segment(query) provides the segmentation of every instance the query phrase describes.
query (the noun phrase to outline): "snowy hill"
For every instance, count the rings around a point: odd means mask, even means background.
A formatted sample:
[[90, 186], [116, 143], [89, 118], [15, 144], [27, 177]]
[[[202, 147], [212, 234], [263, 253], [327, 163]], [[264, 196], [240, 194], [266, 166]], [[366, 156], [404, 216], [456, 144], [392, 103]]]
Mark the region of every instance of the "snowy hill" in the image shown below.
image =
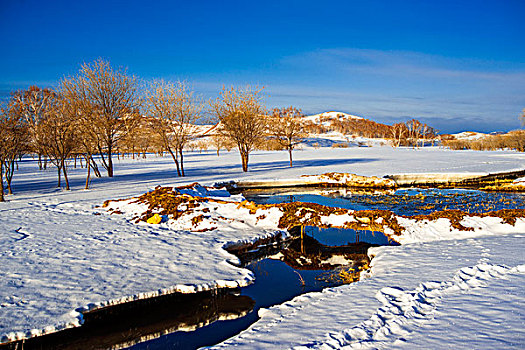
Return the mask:
[[305, 121], [310, 121], [315, 124], [321, 124], [326, 126], [330, 125], [331, 121], [336, 120], [340, 121], [354, 119], [364, 119], [364, 118], [357, 116], [341, 112], [333, 111], [328, 111], [330, 112], [325, 112], [318, 114], [303, 117], [302, 119]]
[[483, 138], [489, 135], [482, 133], [478, 132], [466, 131], [461, 133], [451, 134], [458, 140], [475, 140]]

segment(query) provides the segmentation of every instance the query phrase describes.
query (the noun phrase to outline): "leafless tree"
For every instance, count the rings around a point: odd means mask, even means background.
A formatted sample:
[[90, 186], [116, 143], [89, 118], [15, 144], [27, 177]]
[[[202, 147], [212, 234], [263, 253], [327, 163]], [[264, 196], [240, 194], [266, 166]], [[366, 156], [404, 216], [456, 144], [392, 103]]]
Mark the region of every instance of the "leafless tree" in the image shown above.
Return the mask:
[[244, 172], [248, 171], [249, 155], [265, 137], [265, 130], [267, 126], [266, 116], [266, 110], [262, 102], [262, 89], [240, 88], [231, 87], [229, 88], [224, 88], [217, 99], [211, 102], [211, 106], [214, 114], [219, 119], [221, 124], [220, 131], [223, 135], [234, 142], [238, 148], [241, 156], [242, 168]]
[[77, 136], [80, 129], [78, 129], [78, 118], [80, 114], [80, 106], [73, 101], [69, 100], [63, 95], [57, 94], [52, 108], [42, 124], [43, 135], [42, 138], [42, 146], [46, 155], [57, 168], [58, 172], [58, 187], [61, 187], [61, 173], [63, 173], [66, 184], [66, 190], [70, 190], [66, 160], [73, 154], [78, 142]]
[[433, 147], [438, 136], [439, 131], [436, 129], [425, 124], [423, 126], [423, 135], [424, 141], [422, 142], [425, 142], [425, 140], [430, 140], [431, 142], [431, 144]]
[[289, 155], [289, 163], [291, 168], [293, 166], [292, 157], [292, 151], [302, 140], [306, 135], [300, 118], [304, 116], [300, 109], [291, 106], [286, 108], [273, 108], [271, 121], [269, 125], [269, 135], [276, 140], [280, 146], [288, 151]]
[[418, 146], [418, 142], [422, 135], [423, 128], [423, 124], [419, 121], [415, 119], [412, 119], [406, 122], [406, 126], [408, 131], [407, 137], [408, 141], [412, 147], [416, 147]]
[[12, 99], [14, 106], [22, 116], [26, 124], [27, 124], [30, 135], [30, 150], [38, 155], [38, 162], [40, 170], [46, 167], [46, 160], [42, 161], [43, 151], [41, 147], [41, 140], [42, 134], [41, 125], [55, 97], [55, 93], [53, 90], [46, 88], [41, 88], [37, 86], [32, 86], [25, 90], [21, 90], [15, 91], [12, 95]]
[[394, 147], [399, 147], [404, 139], [408, 136], [408, 130], [406, 124], [402, 123], [397, 123], [392, 125], [390, 129]]
[[173, 83], [160, 80], [153, 82], [147, 92], [146, 102], [146, 109], [148, 116], [152, 117], [154, 122], [152, 126], [160, 137], [165, 148], [171, 155], [177, 167], [177, 172], [179, 176], [185, 176], [183, 158], [183, 151], [188, 142], [192, 140], [198, 130], [196, 124], [201, 117], [203, 108], [203, 104], [186, 83], [182, 82]]
[[521, 113], [520, 118], [522, 125], [525, 125], [525, 108], [524, 108]]
[[86, 117], [92, 118], [90, 124], [97, 141], [97, 148], [103, 165], [106, 169], [109, 177], [113, 177], [114, 171], [112, 155], [120, 140], [135, 127], [139, 118], [139, 111], [141, 104], [136, 78], [127, 74], [125, 69], [114, 69], [109, 62], [100, 59], [90, 64], [83, 64], [80, 72], [77, 76], [65, 79], [62, 83], [64, 91], [69, 95], [75, 95], [77, 100], [81, 102], [82, 114]]
[[23, 118], [14, 100], [12, 98], [10, 101], [3, 104], [0, 109], [0, 201], [4, 201], [4, 189], [3, 180], [5, 175], [9, 194], [12, 194], [11, 181], [15, 171], [15, 164], [27, 150], [29, 145], [29, 137], [27, 124]]
[[232, 140], [224, 136], [223, 132], [218, 132], [221, 126], [220, 123], [217, 127], [216, 131], [213, 135], [209, 137], [209, 140], [213, 146], [214, 147], [216, 148], [216, 152], [217, 156], [220, 156], [220, 150], [223, 149], [227, 151], [228, 152], [232, 150], [232, 149], [236, 147], [236, 144], [232, 142]]

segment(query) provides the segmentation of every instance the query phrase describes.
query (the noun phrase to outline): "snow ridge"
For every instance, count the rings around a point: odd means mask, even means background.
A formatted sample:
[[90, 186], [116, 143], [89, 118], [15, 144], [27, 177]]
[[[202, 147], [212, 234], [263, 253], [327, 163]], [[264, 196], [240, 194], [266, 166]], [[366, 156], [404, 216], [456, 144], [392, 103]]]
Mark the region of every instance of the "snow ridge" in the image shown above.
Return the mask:
[[451, 280], [439, 282], [428, 282], [422, 283], [414, 290], [406, 291], [396, 287], [384, 287], [376, 294], [376, 298], [383, 304], [369, 319], [351, 328], [335, 333], [329, 333], [326, 340], [297, 347], [294, 349], [336, 349], [389, 348], [404, 342], [406, 337], [420, 325], [426, 321], [432, 319], [441, 299], [451, 294], [475, 288], [486, 287], [488, 282], [493, 279], [503, 278], [510, 273], [525, 273], [525, 265], [520, 265], [513, 268], [502, 265], [496, 265], [488, 263], [480, 263], [474, 266], [461, 268]]

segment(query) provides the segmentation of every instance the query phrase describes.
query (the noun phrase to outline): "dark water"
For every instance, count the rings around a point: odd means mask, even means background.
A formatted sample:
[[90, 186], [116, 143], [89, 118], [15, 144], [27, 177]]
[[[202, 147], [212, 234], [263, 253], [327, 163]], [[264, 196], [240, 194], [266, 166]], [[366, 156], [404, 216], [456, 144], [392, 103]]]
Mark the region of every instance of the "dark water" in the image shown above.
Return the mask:
[[364, 242], [375, 245], [398, 245], [397, 243], [391, 240], [381, 232], [375, 231], [357, 231], [349, 229], [335, 228], [321, 228], [309, 226], [305, 226], [305, 234], [306, 234], [314, 238], [322, 244], [329, 246], [338, 246], [352, 244], [360, 242]]
[[[301, 253], [301, 240], [297, 239], [271, 252], [269, 256], [257, 261], [249, 262], [244, 266], [254, 273], [256, 282], [251, 285], [240, 290], [240, 295], [249, 297], [254, 300], [255, 304], [253, 308], [247, 315], [231, 320], [220, 320], [191, 332], [178, 331], [131, 347], [131, 349], [194, 349], [200, 347], [214, 345], [231, 337], [246, 329], [259, 319], [258, 314], [259, 309], [281, 304], [292, 299], [296, 296], [309, 292], [320, 291], [324, 288], [349, 283], [341, 276], [341, 272], [346, 273], [356, 272], [363, 263], [369, 261], [366, 252], [369, 245], [363, 244], [354, 247], [336, 248], [327, 247], [308, 237]], [[337, 264], [329, 264], [331, 256], [337, 256]], [[346, 261], [346, 265], [339, 265], [342, 261]]]
[[299, 201], [355, 210], [372, 210], [376, 209], [389, 210], [396, 214], [408, 216], [413, 215], [428, 214], [435, 211], [455, 209], [471, 213], [478, 213], [504, 209], [525, 209], [525, 195], [520, 193], [485, 192], [476, 190], [460, 189], [401, 189], [389, 194], [378, 194], [374, 195], [353, 193], [342, 190], [323, 190], [307, 193], [292, 193], [273, 191], [266, 191], [251, 192], [246, 198], [259, 204], [267, 204]]

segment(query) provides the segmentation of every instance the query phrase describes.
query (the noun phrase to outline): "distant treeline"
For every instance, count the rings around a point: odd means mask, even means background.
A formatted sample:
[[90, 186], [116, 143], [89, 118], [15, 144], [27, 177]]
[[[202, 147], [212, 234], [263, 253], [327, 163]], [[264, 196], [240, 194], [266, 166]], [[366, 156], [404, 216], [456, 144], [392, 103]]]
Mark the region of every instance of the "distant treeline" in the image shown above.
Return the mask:
[[489, 150], [510, 149], [525, 153], [525, 130], [516, 130], [502, 135], [489, 135], [476, 139], [455, 139], [455, 137], [451, 135], [442, 135], [441, 139], [444, 146], [454, 150], [471, 150], [484, 151]]

